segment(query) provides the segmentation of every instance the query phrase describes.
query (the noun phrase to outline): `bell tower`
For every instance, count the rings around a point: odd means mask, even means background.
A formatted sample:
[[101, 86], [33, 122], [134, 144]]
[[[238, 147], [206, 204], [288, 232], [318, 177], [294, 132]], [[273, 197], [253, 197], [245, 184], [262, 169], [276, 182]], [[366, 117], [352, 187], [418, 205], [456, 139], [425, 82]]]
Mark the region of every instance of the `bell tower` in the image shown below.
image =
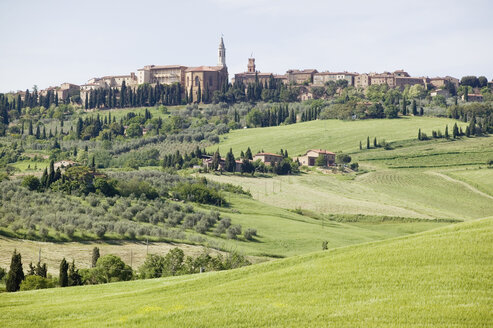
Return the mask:
[[226, 51], [223, 40], [223, 39], [222, 35], [221, 38], [218, 51], [218, 66], [225, 67], [226, 67]]
[[248, 61], [248, 73], [255, 73], [256, 71], [255, 62], [255, 58], [249, 58]]

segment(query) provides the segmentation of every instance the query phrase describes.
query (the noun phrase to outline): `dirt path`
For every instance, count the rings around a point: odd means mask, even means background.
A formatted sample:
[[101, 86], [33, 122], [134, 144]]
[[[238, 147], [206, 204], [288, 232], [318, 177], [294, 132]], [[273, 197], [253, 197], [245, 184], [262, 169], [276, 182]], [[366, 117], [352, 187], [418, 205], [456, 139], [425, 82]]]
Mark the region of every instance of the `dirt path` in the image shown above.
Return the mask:
[[493, 196], [492, 196], [481, 191], [463, 181], [455, 179], [440, 172], [429, 171], [426, 173], [435, 175], [440, 177], [448, 181], [460, 184], [467, 188], [471, 191], [482, 196], [493, 200]]

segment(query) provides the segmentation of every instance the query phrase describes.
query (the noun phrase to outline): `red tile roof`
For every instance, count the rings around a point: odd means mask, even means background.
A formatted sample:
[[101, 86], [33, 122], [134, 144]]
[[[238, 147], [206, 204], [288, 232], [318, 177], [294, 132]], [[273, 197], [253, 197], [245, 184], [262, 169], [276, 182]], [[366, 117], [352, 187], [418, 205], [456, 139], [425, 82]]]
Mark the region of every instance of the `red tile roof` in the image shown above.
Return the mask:
[[220, 71], [225, 68], [221, 66], [200, 66], [198, 67], [190, 67], [186, 69], [186, 72], [194, 72], [211, 71]]
[[311, 151], [323, 154], [330, 154], [335, 155], [335, 153], [327, 151], [328, 150], [316, 149], [310, 149], [307, 153], [310, 151]]
[[258, 153], [254, 156], [263, 156], [267, 155], [279, 157], [282, 157], [282, 155], [271, 153]]

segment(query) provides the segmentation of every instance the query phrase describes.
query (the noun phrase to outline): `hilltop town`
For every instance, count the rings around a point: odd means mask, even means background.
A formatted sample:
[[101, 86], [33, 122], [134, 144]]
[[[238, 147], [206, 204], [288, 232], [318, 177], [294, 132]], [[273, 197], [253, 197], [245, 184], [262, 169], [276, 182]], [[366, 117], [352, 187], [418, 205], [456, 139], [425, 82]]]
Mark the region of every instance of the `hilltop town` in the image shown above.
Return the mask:
[[43, 97], [55, 102], [78, 104], [87, 109], [94, 108], [111, 108], [129, 91], [128, 98], [156, 97], [149, 90], [157, 93], [156, 85], [161, 87], [162, 103], [169, 105], [219, 102], [225, 99], [224, 95], [230, 88], [240, 92], [239, 99], [251, 100], [257, 86], [267, 89], [285, 88], [291, 92], [288, 99], [297, 101], [325, 98], [324, 87], [332, 85], [337, 88], [352, 87], [359, 90], [366, 90], [369, 86], [382, 85], [403, 90], [404, 88], [418, 85], [430, 92], [431, 97], [441, 96], [447, 98], [457, 96], [460, 85], [472, 86], [471, 92], [459, 94], [462, 100], [483, 102], [482, 88], [487, 87], [492, 88], [493, 82], [484, 78], [464, 77], [462, 81], [457, 78], [449, 76], [438, 77], [412, 76], [402, 69], [391, 72], [369, 72], [365, 73], [320, 71], [316, 69], [289, 69], [283, 74], [261, 72], [256, 69], [255, 58], [248, 58], [247, 68], [245, 72], [235, 73], [230, 80], [226, 60], [226, 48], [222, 36], [218, 49], [218, 61], [216, 66], [207, 66], [190, 67], [183, 65], [147, 65], [127, 75], [115, 75], [91, 78], [83, 85], [67, 83], [41, 90], [19, 91], [14, 94], [21, 100]]

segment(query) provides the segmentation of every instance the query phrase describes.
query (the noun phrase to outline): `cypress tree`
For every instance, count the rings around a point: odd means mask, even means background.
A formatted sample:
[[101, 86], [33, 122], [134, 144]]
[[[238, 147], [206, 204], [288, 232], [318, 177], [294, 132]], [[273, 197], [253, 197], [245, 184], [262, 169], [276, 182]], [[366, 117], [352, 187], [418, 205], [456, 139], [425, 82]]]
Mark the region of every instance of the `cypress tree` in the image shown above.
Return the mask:
[[417, 105], [415, 99], [413, 99], [412, 104], [412, 112], [415, 117], [418, 114], [417, 109]]
[[40, 139], [40, 132], [39, 123], [36, 128], [35, 138], [38, 139]]
[[60, 287], [67, 287], [68, 285], [68, 264], [65, 259], [66, 258], [63, 258], [60, 264], [59, 277], [59, 281]]
[[14, 292], [19, 290], [22, 280], [24, 280], [24, 274], [22, 266], [21, 255], [15, 249], [11, 259], [11, 263], [9, 272], [7, 276], [6, 283], [6, 290], [9, 292]]
[[373, 141], [373, 144], [376, 149], [378, 146], [377, 139], [376, 136]]
[[232, 148], [229, 149], [231, 150], [227, 153], [225, 161], [225, 170], [229, 172], [233, 172], [235, 171], [235, 167], [236, 165], [234, 155], [232, 151]]
[[202, 97], [201, 86], [199, 82], [197, 92], [197, 101], [195, 102], [200, 103], [202, 99]]
[[362, 150], [362, 143], [360, 140], [359, 145], [359, 149]]
[[459, 134], [459, 130], [456, 122], [453, 127], [453, 138], [455, 139], [457, 138]]
[[33, 124], [31, 119], [29, 122], [28, 135], [33, 135]]
[[422, 140], [421, 131], [421, 129], [419, 129], [418, 134], [418, 140]]
[[68, 271], [68, 285], [71, 286], [75, 286], [82, 285], [82, 278], [78, 271], [78, 269], [76, 269], [74, 259], [70, 265], [69, 264]]
[[94, 247], [92, 253], [92, 265], [90, 265], [94, 268], [95, 267], [100, 256], [99, 248], [98, 247]]
[[367, 144], [366, 148], [369, 149], [370, 149], [370, 139], [368, 135], [367, 140]]
[[448, 139], [449, 139], [450, 135], [449, 137], [448, 125], [446, 125], [445, 132], [445, 138]]
[[245, 158], [250, 160], [254, 160], [253, 159], [252, 153], [250, 147], [248, 147], [245, 153]]
[[424, 111], [423, 107], [420, 107], [420, 116], [423, 116], [424, 115]]

